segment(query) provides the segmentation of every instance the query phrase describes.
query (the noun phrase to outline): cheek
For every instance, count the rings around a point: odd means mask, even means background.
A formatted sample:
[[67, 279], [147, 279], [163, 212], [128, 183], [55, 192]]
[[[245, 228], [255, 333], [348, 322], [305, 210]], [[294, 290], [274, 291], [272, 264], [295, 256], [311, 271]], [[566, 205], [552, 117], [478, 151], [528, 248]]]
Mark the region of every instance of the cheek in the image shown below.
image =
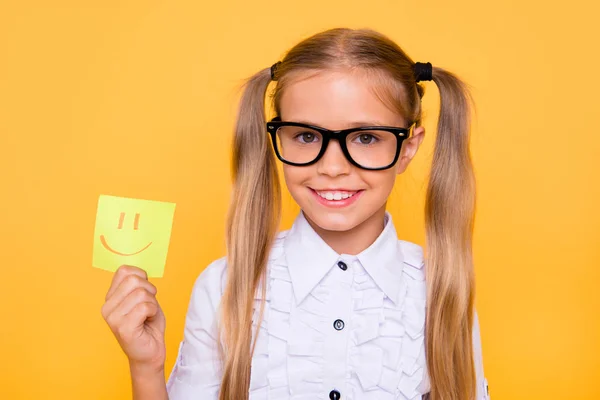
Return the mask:
[[294, 190], [294, 187], [301, 185], [310, 178], [311, 174], [311, 167], [296, 167], [287, 165], [283, 165], [283, 173], [286, 185], [290, 191]]
[[361, 174], [361, 178], [368, 186], [370, 191], [375, 194], [380, 195], [383, 197], [387, 197], [391, 191], [394, 185], [396, 176], [395, 168], [391, 168], [383, 171], [365, 171]]

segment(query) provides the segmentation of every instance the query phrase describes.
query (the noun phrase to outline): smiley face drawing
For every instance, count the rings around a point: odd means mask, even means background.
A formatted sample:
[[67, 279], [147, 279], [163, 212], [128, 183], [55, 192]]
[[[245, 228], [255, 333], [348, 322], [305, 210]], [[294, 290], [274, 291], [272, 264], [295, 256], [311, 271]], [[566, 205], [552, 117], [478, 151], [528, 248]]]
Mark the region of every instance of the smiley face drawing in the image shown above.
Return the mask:
[[[129, 253], [123, 253], [115, 250], [109, 246], [104, 235], [102, 233], [100, 236], [100, 240], [103, 246], [109, 251], [115, 254], [123, 256], [130, 256], [138, 254], [147, 249], [152, 243], [152, 242], [149, 243], [141, 249], [135, 252]], [[121, 212], [119, 218], [118, 229], [122, 229], [125, 216], [125, 212]], [[140, 214], [136, 212], [135, 217], [133, 230], [138, 230]]]
[[114, 272], [122, 264], [133, 265], [145, 270], [149, 277], [163, 277], [171, 232], [175, 207], [174, 203], [101, 195], [98, 201], [95, 229], [94, 233], [93, 262], [94, 267]]

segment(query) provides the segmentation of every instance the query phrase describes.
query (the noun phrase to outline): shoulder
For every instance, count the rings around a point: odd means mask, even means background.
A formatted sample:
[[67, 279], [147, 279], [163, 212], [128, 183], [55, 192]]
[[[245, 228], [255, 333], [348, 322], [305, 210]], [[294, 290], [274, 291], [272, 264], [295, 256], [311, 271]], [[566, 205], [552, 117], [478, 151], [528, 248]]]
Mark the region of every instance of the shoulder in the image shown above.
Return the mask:
[[198, 276], [194, 284], [194, 290], [198, 289], [211, 288], [221, 288], [222, 284], [224, 281], [226, 273], [227, 262], [226, 255], [211, 262]]
[[[227, 257], [224, 256], [211, 262], [197, 277], [193, 289], [193, 294], [197, 296], [202, 294], [207, 295], [213, 298], [221, 296], [225, 288], [227, 273]], [[276, 260], [283, 252], [283, 245], [289, 231], [287, 230], [278, 232], [270, 249], [268, 262], [269, 264]]]
[[198, 276], [195, 281], [192, 290], [189, 307], [189, 311], [191, 315], [198, 314], [214, 313], [220, 302], [225, 285], [226, 267], [226, 257], [224, 256], [211, 262]]

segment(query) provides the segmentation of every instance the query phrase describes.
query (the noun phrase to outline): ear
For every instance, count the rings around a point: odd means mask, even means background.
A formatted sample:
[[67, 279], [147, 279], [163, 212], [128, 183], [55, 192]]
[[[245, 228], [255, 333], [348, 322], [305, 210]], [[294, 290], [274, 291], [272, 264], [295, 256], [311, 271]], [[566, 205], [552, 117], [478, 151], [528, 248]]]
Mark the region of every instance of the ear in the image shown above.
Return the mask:
[[399, 160], [396, 165], [398, 175], [404, 172], [415, 155], [419, 147], [424, 139], [425, 133], [425, 128], [422, 126], [413, 129], [413, 135], [409, 138], [403, 141], [400, 155]]

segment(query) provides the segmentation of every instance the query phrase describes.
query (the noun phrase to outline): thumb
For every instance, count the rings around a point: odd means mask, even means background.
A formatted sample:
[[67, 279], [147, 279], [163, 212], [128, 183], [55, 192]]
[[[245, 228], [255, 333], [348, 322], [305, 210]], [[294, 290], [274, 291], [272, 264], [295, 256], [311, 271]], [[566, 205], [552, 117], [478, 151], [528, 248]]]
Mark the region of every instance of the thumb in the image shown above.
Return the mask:
[[147, 317], [146, 322], [149, 325], [157, 329], [161, 332], [164, 332], [166, 327], [166, 321], [165, 316], [159, 304], [157, 302], [156, 307], [157, 305], [156, 311]]

